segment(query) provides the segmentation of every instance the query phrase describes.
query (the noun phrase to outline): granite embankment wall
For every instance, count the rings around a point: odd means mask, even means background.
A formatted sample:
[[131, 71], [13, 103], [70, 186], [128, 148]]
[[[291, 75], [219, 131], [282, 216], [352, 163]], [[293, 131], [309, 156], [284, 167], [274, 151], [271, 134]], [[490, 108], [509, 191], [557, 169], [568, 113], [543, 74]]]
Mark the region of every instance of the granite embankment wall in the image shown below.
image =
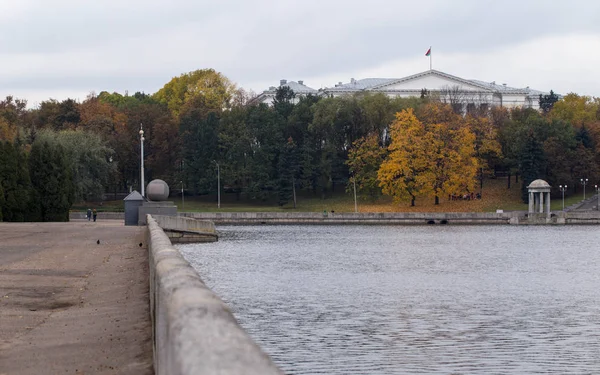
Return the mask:
[[572, 211], [564, 213], [565, 219], [565, 224], [600, 224], [600, 211], [595, 211], [592, 210], [588, 211]]
[[202, 281], [197, 273], [172, 244], [168, 237], [152, 216], [148, 215], [147, 237], [150, 267], [150, 304], [153, 327], [154, 361], [155, 373], [159, 375], [216, 374], [226, 375], [233, 374], [266, 375], [282, 373], [238, 324], [228, 308]]
[[304, 212], [290, 213], [268, 212], [224, 212], [222, 213], [181, 213], [180, 215], [202, 220], [209, 220], [221, 225], [228, 224], [234, 225], [255, 224], [361, 224], [384, 225], [407, 225], [442, 224], [509, 224], [511, 219], [518, 213], [423, 213], [419, 212], [413, 213], [326, 213]]
[[[501, 213], [475, 213], [471, 212], [457, 213], [346, 213], [292, 212], [288, 213], [274, 212], [226, 212], [178, 213], [179, 217], [186, 217], [212, 221], [216, 224], [223, 225], [287, 224], [346, 224], [401, 225], [442, 224], [454, 224], [471, 225], [482, 224], [486, 225], [495, 224], [532, 224], [527, 219], [527, 213], [514, 211]], [[583, 211], [559, 211], [553, 212], [548, 224], [600, 224], [600, 211], [589, 210]], [[97, 220], [110, 219], [124, 220], [124, 214], [117, 212], [100, 212]], [[71, 214], [71, 219], [85, 219], [85, 213], [75, 212]]]
[[212, 221], [204, 220], [198, 220], [190, 217], [178, 216], [152, 215], [152, 216], [167, 235], [173, 243], [187, 243], [210, 242], [216, 242], [218, 237], [214, 223]]

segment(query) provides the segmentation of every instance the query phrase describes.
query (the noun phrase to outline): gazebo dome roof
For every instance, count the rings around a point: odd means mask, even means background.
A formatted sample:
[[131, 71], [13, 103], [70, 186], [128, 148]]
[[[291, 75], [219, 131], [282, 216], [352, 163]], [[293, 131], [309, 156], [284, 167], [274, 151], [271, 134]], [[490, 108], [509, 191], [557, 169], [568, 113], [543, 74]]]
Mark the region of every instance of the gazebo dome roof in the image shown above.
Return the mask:
[[536, 188], [551, 188], [551, 187], [545, 180], [539, 179], [535, 179], [528, 187], [529, 189]]

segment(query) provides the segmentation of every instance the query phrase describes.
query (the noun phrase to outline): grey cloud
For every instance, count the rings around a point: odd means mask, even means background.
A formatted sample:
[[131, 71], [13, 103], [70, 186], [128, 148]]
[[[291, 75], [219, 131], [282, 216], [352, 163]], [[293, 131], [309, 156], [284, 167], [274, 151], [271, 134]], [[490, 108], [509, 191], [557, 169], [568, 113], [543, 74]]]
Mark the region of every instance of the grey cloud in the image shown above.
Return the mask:
[[[235, 79], [247, 82], [276, 81], [283, 77], [313, 77], [360, 70], [388, 61], [422, 56], [431, 44], [435, 51], [475, 53], [515, 44], [545, 36], [569, 33], [600, 33], [600, 3], [595, 1], [554, 2], [550, 1], [432, 0], [425, 2], [377, 0], [366, 1], [334, 0], [305, 0], [301, 2], [261, 0], [247, 1], [128, 0], [78, 1], [39, 1], [29, 9], [0, 23], [0, 64], [10, 61], [9, 56], [30, 54], [43, 61], [30, 71], [20, 71], [16, 67], [0, 70], [0, 87], [18, 89], [71, 88], [97, 90], [101, 87], [127, 88], [131, 91], [154, 91], [174, 76], [198, 68], [214, 68]], [[79, 51], [87, 51], [79, 61], [66, 61]], [[56, 56], [65, 56], [64, 69]], [[53, 63], [44, 67], [45, 57]]]

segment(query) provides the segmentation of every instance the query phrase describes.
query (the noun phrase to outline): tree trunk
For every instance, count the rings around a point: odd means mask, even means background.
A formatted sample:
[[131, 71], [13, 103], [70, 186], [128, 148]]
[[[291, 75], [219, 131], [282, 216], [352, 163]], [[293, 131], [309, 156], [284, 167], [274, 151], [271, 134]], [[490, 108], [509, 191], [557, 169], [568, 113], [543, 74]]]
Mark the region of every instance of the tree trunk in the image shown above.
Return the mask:
[[297, 205], [296, 194], [295, 185], [295, 181], [294, 177], [292, 177], [292, 181], [293, 195], [294, 208], [295, 210]]
[[439, 198], [436, 194], [435, 199], [435, 205], [439, 205]]
[[483, 183], [483, 168], [481, 168], [480, 171], [480, 193], [482, 193]]
[[411, 196], [411, 206], [414, 207], [415, 205], [415, 196]]

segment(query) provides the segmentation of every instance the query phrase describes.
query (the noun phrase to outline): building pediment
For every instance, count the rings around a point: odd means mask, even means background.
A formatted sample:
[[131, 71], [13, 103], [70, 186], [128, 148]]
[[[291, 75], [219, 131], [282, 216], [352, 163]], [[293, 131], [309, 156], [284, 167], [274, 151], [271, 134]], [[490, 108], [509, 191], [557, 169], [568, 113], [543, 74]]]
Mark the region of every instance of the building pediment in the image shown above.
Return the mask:
[[491, 89], [473, 82], [441, 72], [432, 70], [402, 78], [373, 87], [369, 91], [383, 92], [406, 91], [418, 91], [425, 89], [432, 91], [439, 91], [451, 89], [459, 89], [460, 91], [487, 92], [494, 92]]

